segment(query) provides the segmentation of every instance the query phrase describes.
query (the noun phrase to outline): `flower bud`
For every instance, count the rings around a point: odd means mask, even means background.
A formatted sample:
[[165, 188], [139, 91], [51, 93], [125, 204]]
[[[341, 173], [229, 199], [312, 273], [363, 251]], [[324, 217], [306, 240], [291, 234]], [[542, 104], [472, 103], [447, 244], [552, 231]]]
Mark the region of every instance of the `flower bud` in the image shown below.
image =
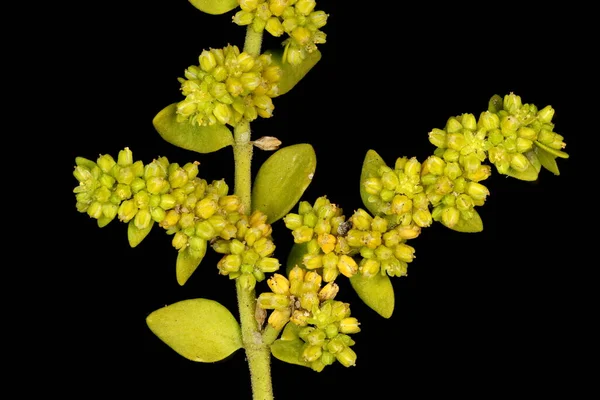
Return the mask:
[[217, 264], [219, 270], [220, 270], [221, 274], [225, 275], [231, 272], [235, 272], [239, 270], [241, 265], [241, 257], [238, 255], [229, 254], [224, 256]]
[[265, 273], [270, 273], [274, 272], [278, 270], [281, 264], [279, 262], [277, 258], [269, 257], [265, 257], [263, 258], [262, 258], [258, 261], [257, 266], [259, 270]]
[[326, 25], [328, 17], [328, 13], [327, 15], [324, 11], [315, 11], [311, 13], [308, 15], [310, 21], [317, 29], [322, 27]]
[[446, 226], [450, 228], [454, 227], [458, 222], [460, 218], [460, 212], [457, 208], [450, 206], [452, 207], [445, 207], [442, 212], [442, 223]]
[[477, 130], [477, 125], [476, 120], [474, 115], [470, 113], [464, 113], [466, 114], [462, 114], [459, 118], [461, 125], [466, 129], [473, 131]]
[[107, 154], [99, 156], [99, 157], [96, 161], [102, 172], [106, 173], [110, 173], [113, 167], [116, 163], [116, 162], [111, 155]]
[[429, 141], [435, 146], [439, 148], [445, 148], [446, 146], [446, 132], [440, 129], [436, 128], [435, 128], [429, 132]]
[[346, 367], [355, 366], [357, 357], [355, 352], [349, 347], [345, 347], [342, 351], [336, 353], [336, 358], [340, 363]]
[[277, 309], [272, 311], [268, 319], [268, 323], [274, 328], [279, 331], [284, 328], [287, 323], [290, 319], [291, 314], [291, 310], [288, 308], [284, 309]]
[[511, 154], [511, 158], [510, 163], [511, 167], [518, 171], [524, 171], [528, 168], [530, 164], [528, 160], [523, 154], [519, 153]]
[[254, 18], [254, 13], [242, 9], [242, 10], [238, 11], [232, 18], [233, 23], [240, 26], [244, 26], [249, 25], [253, 22]]
[[245, 290], [248, 291], [254, 290], [257, 281], [256, 277], [252, 274], [247, 273], [243, 273], [237, 278], [239, 283], [240, 287]]
[[267, 21], [265, 26], [265, 30], [268, 32], [273, 36], [278, 37], [282, 35], [285, 31], [281, 22], [278, 18], [274, 17], [270, 17]]
[[124, 167], [129, 166], [133, 164], [133, 155], [131, 150], [127, 147], [126, 147], [118, 153], [118, 158], [117, 162], [119, 165]]
[[148, 228], [148, 227], [152, 221], [151, 213], [150, 212], [148, 208], [144, 208], [139, 210], [138, 211], [134, 218], [134, 223], [137, 228], [141, 230], [144, 229]]
[[550, 123], [554, 115], [555, 111], [552, 107], [549, 105], [538, 111], [537, 116], [538, 120], [543, 123]]
[[483, 185], [476, 182], [469, 182], [466, 187], [466, 192], [475, 200], [485, 200], [485, 199], [489, 194], [489, 190]]
[[330, 300], [334, 298], [337, 294], [339, 291], [339, 286], [335, 283], [332, 281], [328, 281], [323, 278], [326, 282], [328, 282], [318, 293], [318, 298], [322, 301]]
[[359, 326], [360, 324], [356, 318], [352, 317], [342, 319], [339, 323], [339, 331], [345, 334], [351, 334], [360, 332], [361, 330]]
[[346, 255], [341, 255], [339, 259], [337, 267], [340, 272], [345, 276], [349, 278], [356, 274], [358, 270], [358, 265], [354, 259]]
[[316, 345], [309, 345], [307, 346], [306, 346], [302, 353], [302, 359], [307, 362], [311, 362], [315, 361], [321, 357], [322, 351], [321, 347]]

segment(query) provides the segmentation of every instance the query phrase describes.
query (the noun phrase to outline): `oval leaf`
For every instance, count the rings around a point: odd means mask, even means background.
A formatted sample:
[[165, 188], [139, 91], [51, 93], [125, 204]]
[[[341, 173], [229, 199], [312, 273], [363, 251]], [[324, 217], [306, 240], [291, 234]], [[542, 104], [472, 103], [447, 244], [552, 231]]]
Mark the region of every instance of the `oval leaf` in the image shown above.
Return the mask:
[[286, 215], [297, 203], [312, 180], [316, 167], [316, 154], [311, 144], [296, 144], [279, 149], [264, 162], [260, 168], [255, 179], [252, 191], [252, 204], [253, 210], [259, 210], [265, 213], [268, 218], [267, 222], [271, 224]]
[[128, 224], [128, 239], [129, 243], [132, 248], [136, 247], [149, 233], [154, 225], [154, 221], [152, 219], [148, 227], [144, 229], [140, 229], [135, 226], [133, 218]]
[[190, 3], [199, 10], [212, 15], [218, 15], [226, 13], [234, 9], [239, 6], [238, 0], [189, 0]]
[[222, 360], [243, 346], [240, 325], [228, 309], [216, 301], [200, 298], [181, 301], [159, 309], [147, 316], [146, 321], [152, 332], [171, 348], [184, 357], [190, 360], [200, 362], [214, 362]]
[[511, 167], [508, 170], [506, 174], [507, 175], [520, 180], [527, 181], [534, 181], [538, 179], [539, 172], [530, 162], [528, 166], [524, 171], [519, 171]]
[[556, 175], [560, 175], [559, 169], [556, 160], [556, 156], [546, 151], [541, 148], [536, 146], [534, 149], [534, 151], [539, 161], [544, 168]]
[[555, 149], [542, 143], [538, 141], [535, 141], [536, 146], [537, 146], [551, 154], [552, 154], [558, 157], [566, 159], [569, 158], [569, 154], [565, 152], [557, 149]]
[[177, 103], [173, 103], [162, 110], [153, 118], [153, 125], [162, 138], [173, 145], [200, 153], [210, 153], [233, 144], [233, 136], [230, 130], [225, 125], [217, 124], [209, 126], [200, 126], [191, 124], [187, 122], [178, 122], [176, 113]]
[[383, 204], [382, 200], [377, 196], [373, 196], [367, 193], [364, 188], [364, 182], [371, 177], [379, 177], [378, 171], [380, 167], [387, 165], [375, 150], [368, 150], [364, 159], [363, 162], [360, 178], [360, 193], [361, 199], [366, 208], [375, 216], [379, 215]]
[[395, 296], [390, 277], [379, 273], [371, 277], [366, 277], [361, 274], [356, 274], [350, 278], [351, 285], [363, 302], [372, 309], [385, 318], [390, 318], [394, 310]]
[[176, 262], [176, 278], [178, 283], [182, 286], [184, 285], [196, 269], [206, 254], [207, 243], [204, 239], [204, 245], [201, 249], [194, 252], [195, 253], [191, 255], [189, 247], [180, 252], [179, 250]]
[[306, 343], [299, 338], [300, 327], [292, 322], [288, 322], [283, 331], [280, 339], [276, 340], [271, 346], [271, 352], [275, 358], [288, 363], [298, 365], [309, 367], [310, 363], [303, 361], [301, 356], [303, 351], [304, 343]]
[[294, 243], [291, 248], [286, 261], [286, 274], [289, 275], [289, 272], [297, 265], [300, 267], [304, 268], [303, 262], [303, 258], [308, 252], [307, 247], [307, 243]]
[[279, 89], [279, 95], [285, 94], [293, 88], [314, 66], [321, 58], [321, 53], [317, 50], [307, 54], [307, 56], [299, 65], [291, 65], [290, 63], [282, 61], [283, 54], [283, 50], [268, 50], [264, 53], [270, 54], [273, 63], [281, 68], [283, 73], [278, 85]]
[[455, 226], [449, 228], [456, 231], [466, 233], [475, 233], [483, 231], [483, 223], [481, 218], [477, 211], [473, 209], [473, 214], [471, 218], [467, 220], [461, 216], [458, 222]]
[[530, 150], [524, 153], [524, 154], [535, 169], [538, 173], [538, 175], [540, 171], [542, 166], [540, 161], [535, 151], [534, 150]]
[[303, 361], [302, 356], [304, 342], [300, 339], [288, 341], [277, 339], [271, 346], [271, 352], [273, 356], [281, 361], [292, 364], [301, 366], [310, 367], [310, 363]]

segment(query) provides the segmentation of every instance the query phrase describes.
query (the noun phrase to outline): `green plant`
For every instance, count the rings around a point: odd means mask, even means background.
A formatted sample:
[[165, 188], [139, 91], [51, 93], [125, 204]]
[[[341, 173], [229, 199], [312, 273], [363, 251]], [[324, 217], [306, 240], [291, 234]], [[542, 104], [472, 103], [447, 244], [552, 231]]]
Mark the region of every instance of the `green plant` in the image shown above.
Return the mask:
[[[319, 61], [317, 49], [298, 62], [298, 52], [285, 53], [289, 63], [280, 62], [276, 54], [256, 60], [228, 45], [223, 51], [203, 51], [198, 66], [188, 68], [181, 82], [186, 99], [163, 109], [154, 119], [154, 127], [167, 142], [204, 155], [231, 146], [235, 157], [235, 189], [232, 195], [225, 180], [202, 181], [201, 167], [193, 162], [178, 165], [163, 157], [147, 163], [135, 159], [127, 147], [113, 157], [104, 154], [96, 160], [77, 158], [75, 175], [80, 183], [76, 190], [79, 210], [97, 219], [101, 227], [116, 219], [127, 222], [129, 243], [136, 248], [158, 225], [172, 235], [173, 246], [177, 249], [176, 280], [183, 287], [209, 251], [225, 254], [217, 265], [219, 273], [235, 281], [240, 311], [241, 331], [235, 316], [212, 300], [183, 300], [149, 314], [148, 325], [162, 340], [186, 358], [206, 362], [219, 361], [243, 347], [247, 351], [255, 398], [271, 397], [270, 354], [283, 361], [303, 365], [318, 371], [336, 360], [347, 367], [355, 363], [352, 335], [360, 330], [357, 319], [336, 296], [338, 279], [350, 278], [351, 285], [364, 303], [387, 319], [395, 308], [390, 276], [404, 276], [414, 255], [410, 241], [435, 220], [460, 232], [479, 232], [483, 227], [475, 207], [482, 206], [489, 192], [481, 183], [496, 168], [499, 173], [525, 180], [535, 180], [542, 166], [558, 175], [556, 157], [564, 157], [562, 137], [553, 134], [552, 108], [522, 104], [518, 95], [494, 96], [483, 115], [464, 114], [449, 119], [443, 129], [432, 129], [429, 139], [437, 148], [434, 155], [422, 161], [401, 156], [390, 166], [372, 149], [365, 153], [359, 191], [365, 208], [345, 215], [333, 198], [319, 197], [306, 201], [301, 200], [316, 170], [316, 156], [311, 144], [300, 143], [278, 149], [278, 139], [269, 137], [250, 140], [250, 122], [259, 117], [270, 118], [276, 100], [270, 100], [275, 84], [280, 84], [279, 96], [288, 92]], [[241, 90], [234, 80], [221, 86], [200, 76], [226, 66], [228, 57], [255, 65], [242, 67]], [[283, 221], [295, 243], [289, 257], [273, 258], [272, 224]], [[254, 146], [273, 153], [253, 178], [250, 166]], [[250, 27], [244, 47], [251, 57], [260, 54], [260, 33]], [[258, 73], [267, 84], [252, 100], [254, 107], [235, 101], [255, 88]], [[256, 284], [263, 282], [272, 290], [258, 294], [258, 323], [254, 304]], [[205, 94], [204, 83], [212, 97], [226, 98], [217, 105], [197, 99]], [[258, 347], [247, 345], [259, 331], [264, 339]], [[212, 2], [195, 3], [200, 9], [211, 10]], [[290, 293], [300, 304], [290, 304]], [[293, 269], [299, 263], [309, 270]], [[235, 13], [239, 21], [247, 17]]]

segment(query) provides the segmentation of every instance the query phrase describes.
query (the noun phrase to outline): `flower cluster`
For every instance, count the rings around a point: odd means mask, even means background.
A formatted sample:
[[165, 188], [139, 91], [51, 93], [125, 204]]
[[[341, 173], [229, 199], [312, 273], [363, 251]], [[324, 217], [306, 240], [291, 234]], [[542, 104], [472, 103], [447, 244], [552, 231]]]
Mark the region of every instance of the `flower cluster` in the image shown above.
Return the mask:
[[340, 208], [322, 195], [312, 206], [306, 201], [300, 202], [298, 213], [289, 213], [284, 218], [286, 228], [291, 229], [295, 244], [305, 244], [305, 252], [300, 263], [302, 268], [319, 271], [325, 282], [332, 282], [341, 274], [349, 278], [359, 273], [369, 277], [379, 273], [391, 276], [403, 276], [407, 274], [407, 264], [414, 259], [414, 248], [406, 244], [407, 240], [415, 238], [421, 233], [421, 227], [411, 222], [411, 218], [405, 218], [404, 224], [392, 224], [382, 216], [372, 216], [363, 209], [357, 209], [347, 221]]
[[247, 286], [253, 288], [255, 283], [264, 279], [264, 273], [277, 271], [279, 264], [277, 260], [269, 257], [275, 248], [270, 236], [272, 230], [263, 213], [257, 212], [247, 216], [238, 196], [228, 194], [229, 188], [224, 180], [216, 180], [209, 184], [206, 180], [198, 177], [198, 162], [191, 162], [181, 166], [177, 163], [170, 163], [166, 157], [160, 157], [145, 165], [140, 161], [133, 161], [132, 150], [126, 148], [119, 152], [117, 160], [107, 154], [99, 156], [96, 162], [81, 157], [77, 157], [74, 175], [80, 184], [74, 189], [77, 210], [97, 219], [99, 227], [105, 226], [114, 219], [134, 225], [139, 230], [149, 230], [156, 223], [172, 236], [172, 244], [179, 252], [187, 250], [191, 256], [203, 257], [209, 242], [216, 251], [225, 255], [218, 265], [220, 273], [234, 278], [246, 273], [244, 280]]
[[299, 338], [304, 342], [300, 354], [301, 361], [308, 364], [315, 371], [322, 371], [325, 366], [333, 364], [336, 360], [346, 367], [355, 365], [356, 359], [356, 354], [351, 348], [354, 343], [349, 334], [360, 332], [358, 319], [350, 316], [350, 309], [349, 304], [334, 300], [339, 288], [337, 284], [330, 282], [321, 288], [322, 280], [321, 275], [315, 271], [307, 271], [300, 267], [296, 266], [289, 271], [289, 279], [277, 273], [272, 276], [267, 282], [272, 291], [261, 293], [258, 299], [258, 306], [264, 309], [272, 310], [267, 323], [279, 331], [287, 324], [291, 323], [301, 328], [298, 334]]
[[318, 44], [326, 43], [326, 34], [319, 29], [327, 24], [328, 15], [322, 11], [315, 11], [316, 0], [238, 0], [241, 8], [233, 17], [233, 22], [240, 26], [251, 25], [256, 32], [261, 32], [265, 30], [275, 37], [279, 37], [286, 33], [289, 37], [282, 43], [285, 47], [283, 61], [296, 65], [306, 58], [307, 54], [316, 50]]
[[234, 126], [243, 118], [249, 121], [254, 121], [258, 116], [269, 119], [273, 114], [274, 106], [271, 98], [277, 97], [279, 93], [278, 83], [282, 74], [281, 68], [273, 63], [270, 55], [266, 54], [254, 57], [245, 52], [241, 52], [237, 46], [229, 45], [222, 49], [216, 49], [204, 50], [199, 57], [199, 65], [188, 67], [185, 71], [185, 78], [179, 78], [181, 89], [185, 99], [179, 102], [176, 109], [178, 121], [190, 121], [194, 124], [202, 126], [218, 124], [228, 124]]
[[271, 234], [273, 229], [267, 222], [267, 215], [257, 210], [249, 216], [242, 214], [237, 214], [235, 224], [228, 235], [213, 236], [212, 248], [218, 253], [224, 254], [223, 258], [217, 264], [220, 274], [227, 275], [232, 279], [239, 277], [246, 289], [250, 290], [254, 289], [256, 283], [265, 280], [265, 273], [272, 273], [279, 269], [280, 264], [277, 258], [271, 257], [275, 249]]
[[508, 174], [513, 170], [520, 172], [527, 170], [535, 162], [536, 156], [534, 148], [539, 148], [545, 151], [561, 150], [565, 148], [564, 137], [554, 131], [554, 125], [551, 121], [554, 115], [554, 110], [551, 106], [547, 106], [540, 110], [533, 104], [523, 104], [520, 97], [512, 93], [502, 98], [495, 96], [490, 100], [490, 109], [482, 114], [480, 128], [487, 136], [487, 145], [490, 162], [495, 165], [499, 173]]

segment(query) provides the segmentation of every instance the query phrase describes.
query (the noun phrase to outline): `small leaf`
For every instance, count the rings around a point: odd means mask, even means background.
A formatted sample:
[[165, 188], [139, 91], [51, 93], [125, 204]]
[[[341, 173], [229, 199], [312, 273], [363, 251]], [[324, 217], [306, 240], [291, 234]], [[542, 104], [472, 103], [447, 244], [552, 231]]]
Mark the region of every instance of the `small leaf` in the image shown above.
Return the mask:
[[264, 162], [257, 173], [252, 190], [252, 204], [253, 210], [259, 210], [266, 214], [268, 218], [267, 222], [271, 224], [286, 215], [297, 203], [312, 180], [316, 167], [316, 154], [311, 144], [296, 144], [279, 149]]
[[302, 355], [304, 344], [304, 342], [300, 339], [289, 341], [285, 341], [278, 338], [271, 346], [271, 352], [273, 356], [281, 361], [292, 364], [301, 366], [310, 367], [310, 363], [302, 360]]
[[99, 228], [102, 228], [109, 224], [114, 218], [109, 218], [105, 216], [101, 216], [97, 221], [97, 224]]
[[271, 55], [272, 61], [275, 65], [277, 65], [282, 69], [283, 75], [279, 82], [279, 95], [282, 95], [290, 91], [314, 66], [321, 58], [321, 53], [317, 50], [307, 54], [307, 56], [299, 65], [291, 65], [290, 63], [282, 61], [283, 54], [283, 50], [268, 50], [264, 52]]
[[389, 276], [379, 273], [371, 277], [366, 277], [359, 273], [350, 278], [351, 285], [355, 291], [365, 304], [385, 318], [390, 318], [394, 310], [395, 296], [392, 284]]
[[190, 3], [199, 10], [212, 15], [218, 15], [226, 13], [234, 9], [239, 6], [238, 0], [189, 0]]
[[290, 321], [285, 326], [281, 335], [281, 340], [289, 341], [292, 340], [300, 339], [299, 337], [300, 327], [294, 323]]
[[214, 362], [222, 360], [243, 346], [240, 325], [228, 309], [219, 303], [212, 300], [199, 298], [181, 301], [164, 307], [153, 312], [146, 318], [147, 325], [154, 334], [175, 351], [189, 360], [200, 362]]
[[204, 240], [204, 247], [191, 254], [189, 246], [183, 250], [178, 252], [176, 263], [176, 278], [179, 285], [183, 286], [197, 268], [202, 260], [206, 253], [207, 244]]
[[271, 352], [275, 358], [288, 363], [303, 366], [310, 367], [310, 363], [303, 361], [302, 356], [303, 348], [305, 342], [301, 339], [299, 337], [298, 333], [301, 328], [292, 322], [287, 322], [280, 339], [277, 339], [271, 346]]
[[181, 148], [201, 153], [211, 153], [233, 144], [233, 135], [227, 126], [219, 124], [207, 126], [200, 126], [186, 122], [178, 122], [176, 112], [177, 104], [173, 103], [162, 110], [154, 117], [153, 122], [154, 127], [164, 140], [172, 144]]
[[540, 171], [542, 166], [540, 161], [535, 151], [534, 150], [530, 150], [524, 153], [524, 154], [535, 169], [538, 173], [538, 175]]
[[75, 162], [77, 166], [82, 166], [87, 168], [90, 170], [92, 170], [98, 165], [93, 161], [83, 157], [76, 157]]
[[[364, 182], [371, 177], [379, 177], [378, 171], [382, 166], [386, 166], [385, 162], [375, 150], [368, 150], [364, 159], [363, 162], [360, 178], [360, 195], [364, 205], [374, 216], [379, 215], [383, 204], [382, 200], [377, 196], [373, 196], [366, 192], [364, 188]], [[370, 197], [373, 201], [368, 201]]]
[[549, 153], [561, 158], [567, 159], [569, 158], [569, 154], [563, 151], [556, 149], [553, 148], [542, 143], [538, 141], [535, 141], [536, 146], [537, 146], [546, 151]]
[[144, 229], [140, 229], [135, 226], [133, 218], [128, 224], [128, 239], [129, 243], [132, 248], [136, 247], [150, 232], [154, 224], [154, 222], [152, 219], [148, 227]]
[[308, 252], [307, 247], [307, 243], [294, 243], [291, 248], [287, 258], [286, 265], [286, 274], [289, 275], [289, 272], [297, 265], [303, 268], [303, 261], [302, 263], [303, 258]]
[[527, 181], [533, 181], [537, 180], [539, 172], [530, 162], [527, 168], [523, 171], [519, 171], [511, 167], [508, 170], [506, 174], [507, 175], [520, 180]]
[[480, 216], [476, 210], [472, 210], [473, 214], [470, 219], [466, 220], [461, 216], [461, 217], [456, 225], [450, 228], [455, 231], [466, 233], [475, 233], [483, 231], [483, 224], [482, 220]]
[[556, 175], [560, 175], [559, 169], [556, 160], [556, 156], [546, 151], [540, 147], [535, 146], [534, 151], [536, 155], [539, 161], [544, 168]]

